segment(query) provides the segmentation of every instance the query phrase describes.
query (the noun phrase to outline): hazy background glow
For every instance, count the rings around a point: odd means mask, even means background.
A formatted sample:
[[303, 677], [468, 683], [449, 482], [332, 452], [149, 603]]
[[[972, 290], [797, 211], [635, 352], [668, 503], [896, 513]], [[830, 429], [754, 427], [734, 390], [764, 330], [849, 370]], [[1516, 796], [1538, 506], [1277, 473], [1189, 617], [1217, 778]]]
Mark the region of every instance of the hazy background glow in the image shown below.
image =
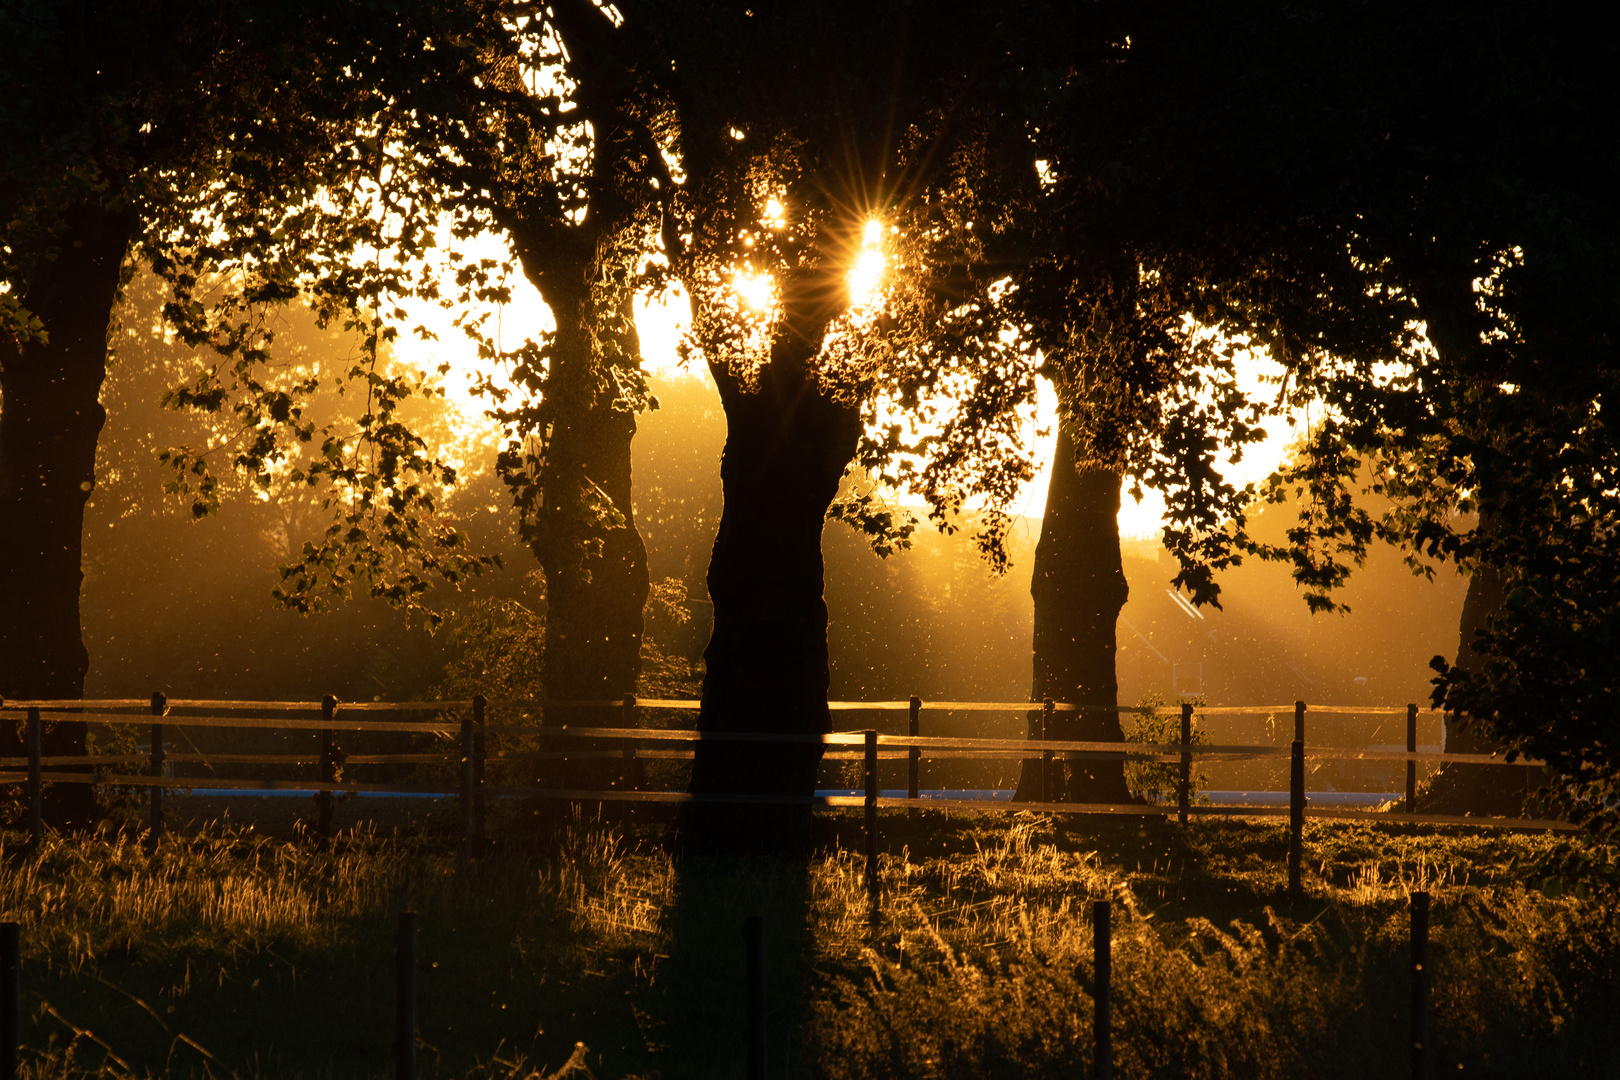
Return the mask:
[[[484, 446], [492, 452], [499, 438], [495, 426], [485, 414], [490, 402], [469, 392], [475, 378], [484, 368], [475, 344], [452, 324], [453, 315], [434, 304], [416, 301], [403, 304], [408, 317], [396, 324], [400, 332], [395, 348], [400, 360], [432, 372], [441, 362], [450, 365], [443, 379], [446, 400], [455, 412], [450, 422], [471, 450]], [[700, 364], [682, 366], [678, 346], [691, 321], [686, 294], [676, 286], [658, 298], [636, 297], [635, 313], [644, 367], [655, 378], [694, 377], [713, 388], [707, 369]], [[1024, 433], [1040, 464], [1038, 474], [1022, 488], [1010, 511], [1036, 520], [1042, 516], [1050, 480], [1057, 425], [1056, 397], [1049, 383], [1040, 380], [1036, 412]], [[490, 322], [498, 344], [505, 349], [552, 329], [553, 321], [538, 293], [520, 272], [515, 272], [506, 279], [513, 300], [492, 312]], [[1280, 462], [1295, 434], [1284, 418], [1266, 421], [1267, 440], [1250, 448], [1236, 466], [1223, 456], [1222, 472], [1236, 485], [1260, 481]], [[881, 284], [885, 261], [881, 246], [882, 227], [874, 220], [863, 235], [863, 249], [848, 279], [854, 303], [868, 301]], [[1163, 526], [1164, 500], [1157, 492], [1146, 491], [1140, 504], [1125, 491], [1118, 519], [1122, 539], [1157, 539]], [[749, 307], [765, 311], [774, 301], [774, 287], [769, 276], [738, 273], [734, 285]], [[1239, 354], [1239, 380], [1245, 391], [1260, 393], [1265, 378], [1279, 370], [1270, 361], [1252, 354]], [[505, 258], [503, 240], [488, 234], [462, 246], [467, 258]], [[898, 493], [901, 505], [923, 510], [922, 500], [905, 491]], [[419, 324], [434, 333], [438, 339], [425, 341], [412, 331]], [[489, 466], [487, 460], [461, 462], [463, 469], [480, 470]], [[495, 372], [494, 384], [511, 388], [501, 372]]]

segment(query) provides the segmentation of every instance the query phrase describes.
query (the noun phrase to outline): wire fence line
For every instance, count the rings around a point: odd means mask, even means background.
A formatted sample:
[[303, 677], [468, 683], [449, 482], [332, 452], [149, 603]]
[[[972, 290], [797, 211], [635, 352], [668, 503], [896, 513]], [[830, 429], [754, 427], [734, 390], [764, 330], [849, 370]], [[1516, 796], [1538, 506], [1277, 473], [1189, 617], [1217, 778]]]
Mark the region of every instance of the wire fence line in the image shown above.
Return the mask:
[[[1417, 763], [1540, 766], [1536, 760], [1417, 751], [1417, 706], [1196, 706], [1197, 714], [1294, 714], [1295, 738], [1290, 745], [1202, 745], [1192, 740], [1193, 704], [1181, 703], [1181, 741], [1173, 743], [1122, 743], [1047, 738], [1049, 721], [1059, 712], [1151, 713], [1152, 707], [1083, 705], [1063, 702], [829, 701], [829, 712], [908, 712], [909, 734], [883, 734], [871, 729], [810, 733], [723, 732], [631, 726], [487, 724], [489, 711], [597, 708], [618, 710], [634, 725], [642, 709], [699, 710], [697, 700], [634, 698], [556, 701], [482, 699], [406, 702], [173, 700], [159, 694], [150, 699], [0, 701], [0, 721], [25, 721], [27, 756], [0, 758], [0, 785], [27, 784], [31, 832], [39, 836], [40, 789], [46, 783], [82, 783], [150, 789], [153, 834], [160, 832], [162, 791], [204, 787], [248, 791], [311, 791], [322, 808], [320, 830], [326, 833], [334, 795], [349, 793], [462, 796], [463, 857], [470, 857], [475, 834], [481, 834], [485, 797], [520, 796], [584, 802], [663, 804], [726, 803], [838, 808], [864, 806], [870, 821], [878, 808], [1134, 815], [1148, 817], [1271, 817], [1289, 815], [1291, 884], [1297, 885], [1299, 832], [1306, 817], [1328, 820], [1569, 830], [1575, 826], [1556, 820], [1358, 811], [1310, 805], [1304, 788], [1305, 758], [1406, 762], [1407, 807], [1412, 805]], [[496, 787], [483, 783], [486, 763], [552, 760], [691, 760], [699, 742], [822, 746], [824, 759], [865, 761], [865, 796], [721, 794], [592, 788]], [[1100, 760], [1181, 765], [1177, 805], [1108, 804], [1047, 800], [1049, 766], [1062, 760]], [[1042, 762], [1038, 798], [1019, 802], [924, 796], [918, 790], [918, 765], [925, 755], [932, 759], [1009, 759]], [[1193, 806], [1190, 769], [1195, 758], [1214, 762], [1288, 758], [1291, 766], [1289, 807]], [[320, 754], [168, 753], [163, 742], [164, 726], [319, 732], [323, 741]], [[148, 755], [41, 755], [40, 732], [47, 721], [151, 726]], [[1407, 750], [1305, 745], [1307, 714], [1407, 715]], [[1031, 715], [1031, 736], [1023, 739], [922, 736], [918, 727], [924, 712], [1017, 712]], [[442, 752], [350, 755], [338, 751], [332, 736], [339, 731], [459, 736], [459, 744]], [[460, 767], [457, 785], [342, 781], [342, 765], [435, 764]], [[171, 775], [173, 764], [319, 765], [323, 776], [315, 781]], [[878, 761], [909, 761], [907, 796], [883, 796], [876, 786]], [[487, 750], [486, 737], [519, 733], [560, 747], [541, 750]], [[440, 716], [423, 721], [361, 719], [346, 715], [431, 711]], [[61, 769], [142, 764], [149, 768], [143, 775]], [[315, 712], [319, 717], [242, 715]], [[200, 715], [178, 715], [174, 710], [202, 710]], [[602, 741], [625, 744], [604, 750]]]

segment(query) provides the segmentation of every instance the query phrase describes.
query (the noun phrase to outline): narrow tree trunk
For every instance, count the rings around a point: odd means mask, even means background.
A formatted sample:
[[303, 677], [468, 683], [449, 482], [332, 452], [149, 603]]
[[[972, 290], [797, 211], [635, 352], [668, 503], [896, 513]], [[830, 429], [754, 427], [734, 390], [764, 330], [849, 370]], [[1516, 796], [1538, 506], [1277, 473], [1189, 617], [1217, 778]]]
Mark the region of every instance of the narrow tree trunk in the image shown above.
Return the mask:
[[[1129, 594], [1119, 547], [1117, 519], [1120, 503], [1120, 474], [1109, 470], [1076, 468], [1073, 439], [1067, 422], [1061, 422], [1040, 538], [1035, 553], [1031, 588], [1034, 604], [1032, 699], [1111, 707], [1117, 705], [1116, 622]], [[1052, 765], [1047, 797], [1056, 800], [1117, 803], [1130, 801], [1122, 763], [1060, 759]], [[1052, 739], [1121, 742], [1125, 740], [1117, 711], [1101, 709], [1054, 713], [1048, 735]], [[1040, 796], [1042, 761], [1025, 761], [1015, 799], [1030, 801]]]
[[[549, 408], [551, 427], [544, 465], [542, 504], [538, 509], [539, 539], [534, 547], [546, 577], [547, 622], [542, 677], [549, 699], [615, 699], [635, 692], [641, 668], [641, 645], [649, 584], [645, 545], [636, 527], [632, 503], [632, 441], [638, 427], [632, 409], [616, 400], [610, 381], [596, 378], [592, 369], [593, 336], [582, 312], [556, 303], [555, 366]], [[561, 709], [547, 721], [617, 726], [617, 713]], [[628, 355], [635, 355], [636, 345], [632, 334]]]
[[[629, 295], [605, 309], [617, 315], [603, 319], [602, 252], [612, 248], [610, 227], [604, 222], [593, 235], [511, 227], [526, 273], [553, 314], [554, 330], [538, 404], [524, 424], [546, 442], [537, 475], [528, 459], [507, 478], [525, 515], [524, 534], [543, 571], [546, 590], [546, 628], [539, 676], [549, 704], [544, 712], [547, 726], [591, 727], [619, 726], [623, 716], [617, 709], [572, 705], [568, 702], [615, 700], [637, 692], [649, 581], [645, 545], [636, 526], [632, 502], [632, 442], [638, 426], [633, 405], [622, 400], [621, 387], [640, 378], [640, 354]], [[640, 768], [602, 759], [578, 759], [541, 771], [544, 783], [592, 789], [639, 785]]]
[[[712, 365], [729, 427], [721, 468], [724, 505], [707, 577], [714, 617], [698, 724], [700, 731], [821, 735], [831, 730], [827, 701], [829, 667], [821, 540], [826, 511], [856, 450], [860, 427], [858, 410], [821, 390], [807, 363], [819, 347], [820, 330], [814, 333], [783, 331], [755, 385], [746, 385], [722, 366]], [[819, 744], [716, 742], [699, 742], [690, 791], [699, 794], [812, 795], [823, 750]], [[776, 850], [808, 839], [809, 807], [696, 805], [685, 817], [686, 839], [699, 849]]]
[[[81, 631], [80, 598], [84, 507], [93, 488], [97, 442], [106, 417], [98, 396], [106, 372], [108, 323], [133, 225], [130, 216], [85, 208], [68, 215], [69, 230], [56, 260], [43, 266], [29, 283], [24, 301], [45, 326], [48, 342], [27, 344], [0, 359], [0, 625], [0, 695], [12, 699], [81, 698], [89, 662]], [[48, 786], [43, 807], [48, 820], [60, 827], [86, 823], [94, 817], [94, 796], [87, 785]], [[84, 753], [86, 729], [84, 723], [47, 724], [42, 749], [47, 756]], [[22, 745], [14, 724], [0, 725], [0, 754], [20, 754]]]

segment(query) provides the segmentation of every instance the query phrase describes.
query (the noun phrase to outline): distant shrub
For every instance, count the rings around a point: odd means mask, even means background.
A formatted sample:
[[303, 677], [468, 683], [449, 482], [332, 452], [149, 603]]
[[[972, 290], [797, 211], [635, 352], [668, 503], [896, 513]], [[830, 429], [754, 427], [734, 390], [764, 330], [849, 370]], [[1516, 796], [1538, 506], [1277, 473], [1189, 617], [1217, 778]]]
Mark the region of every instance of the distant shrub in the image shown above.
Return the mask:
[[[1134, 725], [1126, 729], [1127, 742], [1147, 744], [1174, 744], [1180, 742], [1180, 707], [1167, 707], [1161, 695], [1151, 693], [1137, 702], [1146, 711], [1134, 715]], [[1126, 781], [1131, 794], [1157, 804], [1176, 802], [1179, 795], [1180, 765], [1174, 762], [1127, 762], [1125, 766]], [[1208, 776], [1198, 769], [1199, 758], [1194, 757], [1190, 788], [1194, 804], [1208, 801], [1202, 794], [1209, 786]], [[1195, 699], [1191, 741], [1193, 745], [1208, 745], [1210, 740], [1207, 732], [1203, 730], [1204, 716], [1195, 709], [1204, 701]]]

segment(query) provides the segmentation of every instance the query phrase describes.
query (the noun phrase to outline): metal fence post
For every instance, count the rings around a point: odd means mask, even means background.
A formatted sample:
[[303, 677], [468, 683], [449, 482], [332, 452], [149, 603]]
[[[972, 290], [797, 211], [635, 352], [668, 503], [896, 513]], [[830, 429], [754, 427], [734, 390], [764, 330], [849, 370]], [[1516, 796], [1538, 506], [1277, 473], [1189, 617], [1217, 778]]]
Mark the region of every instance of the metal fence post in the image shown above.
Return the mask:
[[460, 865], [465, 868], [470, 862], [472, 855], [472, 838], [474, 826], [473, 790], [474, 786], [474, 753], [473, 722], [471, 714], [464, 714], [461, 721], [460, 795], [462, 831], [460, 853]]
[[30, 706], [27, 713], [26, 750], [28, 761], [27, 795], [29, 828], [32, 843], [38, 845], [42, 839], [42, 830], [41, 728], [42, 724], [39, 708]]
[[1111, 1025], [1111, 904], [1109, 900], [1097, 900], [1093, 908], [1094, 940], [1094, 1046], [1093, 1077], [1097, 1080], [1111, 1080], [1112, 1070]]
[[487, 702], [483, 695], [474, 695], [473, 700], [473, 714], [474, 734], [473, 739], [474, 761], [474, 818], [473, 841], [478, 850], [482, 850], [485, 843], [485, 819], [486, 809], [484, 792], [486, 751], [485, 735], [486, 709]]
[[[324, 695], [322, 701], [322, 719], [324, 726], [320, 732], [321, 748], [319, 763], [320, 781], [324, 783], [334, 783], [336, 779], [336, 759], [334, 751], [334, 735], [331, 726], [335, 718], [336, 698], [332, 695]], [[329, 839], [335, 807], [335, 795], [330, 789], [316, 792], [315, 800], [317, 805], [318, 834], [323, 842]]]
[[396, 1080], [416, 1080], [416, 992], [418, 915], [414, 912], [402, 912], [399, 917], [396, 941], [396, 1005], [395, 1070]]
[[1288, 890], [1291, 895], [1298, 895], [1301, 891], [1302, 857], [1302, 834], [1305, 804], [1304, 783], [1304, 742], [1296, 738], [1291, 744], [1289, 829], [1288, 842]]
[[749, 1080], [764, 1080], [766, 1073], [766, 990], [763, 917], [756, 915], [745, 918], [744, 933], [746, 957], [746, 1075]]
[[[1406, 780], [1405, 813], [1410, 814], [1415, 813], [1416, 761], [1409, 759], [1406, 764]], [[1414, 703], [1408, 703], [1407, 710], [1406, 750], [1410, 754], [1417, 752], [1417, 720], [1418, 706]]]
[[[162, 722], [155, 722], [151, 725], [149, 754], [151, 775], [159, 780], [149, 788], [150, 804], [150, 842], [155, 846], [163, 832], [162, 801], [162, 788], [161, 779], [164, 774], [165, 755], [163, 743], [164, 734]], [[154, 692], [151, 699], [151, 714], [159, 719], [167, 712], [167, 697], [160, 692]]]
[[[914, 745], [908, 752], [908, 799], [916, 801], [919, 797], [919, 766], [922, 750]], [[914, 739], [920, 735], [920, 713], [922, 705], [920, 697], [912, 695], [909, 700], [909, 715], [908, 734]]]
[[1430, 895], [1426, 892], [1414, 892], [1411, 896], [1411, 930], [1410, 934], [1411, 964], [1411, 1073], [1414, 1080], [1423, 1080], [1426, 1076], [1426, 1013], [1427, 981], [1426, 958], [1430, 904]]
[[1191, 735], [1193, 708], [1191, 702], [1182, 702], [1181, 707], [1181, 728], [1180, 733], [1181, 751], [1178, 796], [1178, 816], [1179, 824], [1186, 825], [1188, 821], [1191, 791]]
[[873, 729], [863, 731], [864, 746], [865, 799], [864, 804], [865, 832], [866, 876], [867, 891], [874, 900], [879, 892], [879, 880], [877, 842], [877, 802], [879, 790], [878, 786], [877, 731]]
[[16, 922], [0, 922], [0, 1080], [15, 1080], [19, 1073], [19, 1056], [21, 1040], [20, 975], [20, 925]]

